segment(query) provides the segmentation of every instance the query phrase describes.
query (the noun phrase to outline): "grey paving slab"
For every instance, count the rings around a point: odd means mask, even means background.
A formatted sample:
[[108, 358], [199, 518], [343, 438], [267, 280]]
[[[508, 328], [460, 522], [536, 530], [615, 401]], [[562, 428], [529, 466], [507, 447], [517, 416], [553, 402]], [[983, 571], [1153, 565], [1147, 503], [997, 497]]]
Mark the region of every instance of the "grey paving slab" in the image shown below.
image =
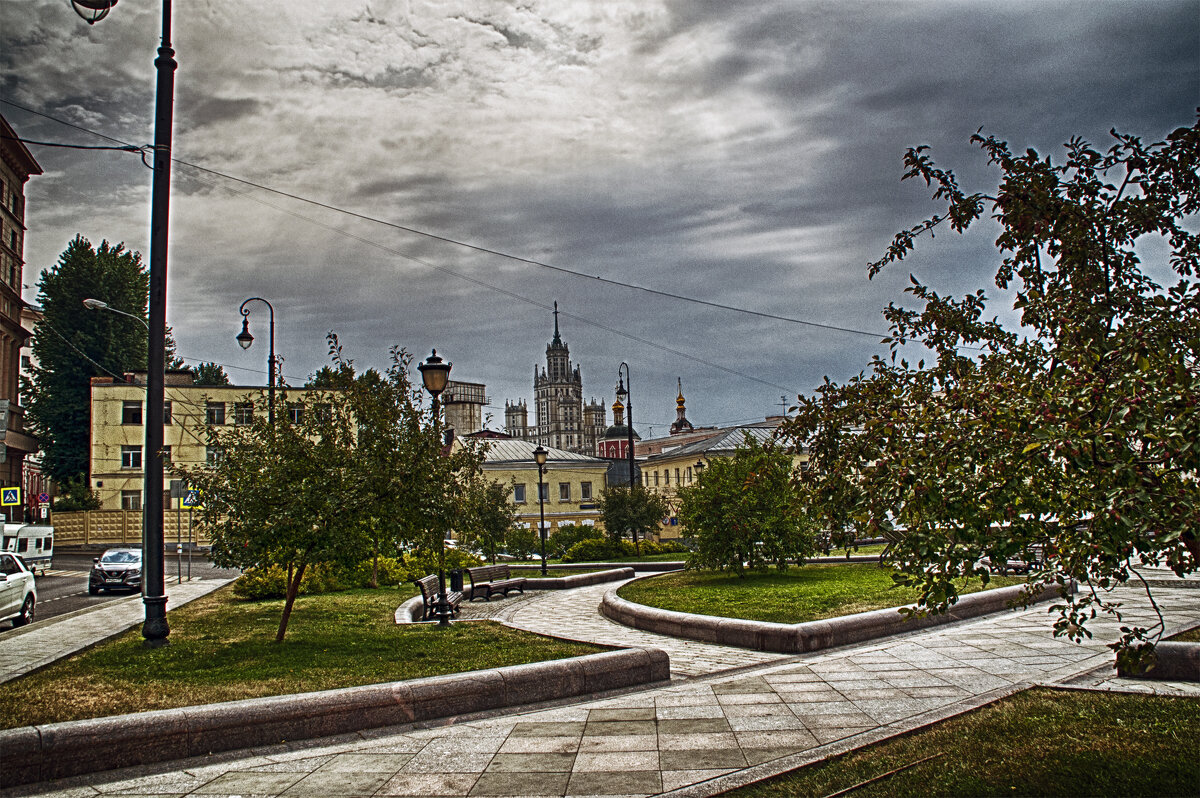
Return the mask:
[[[741, 671], [722, 674], [732, 656], [728, 651], [692, 652], [695, 678], [634, 693], [526, 712], [512, 711], [436, 728], [375, 730], [356, 739], [295, 744], [291, 751], [180, 763], [150, 774], [131, 771], [31, 788], [20, 793], [76, 797], [105, 794], [195, 796], [215, 795], [266, 796], [541, 796], [654, 795], [670, 790], [683, 797], [708, 795], [950, 716], [1036, 683], [1065, 683], [1073, 687], [1200, 696], [1200, 685], [1148, 683], [1114, 678], [1106, 643], [1117, 623], [1109, 618], [1097, 625], [1095, 640], [1079, 644], [1052, 640], [1045, 608], [1035, 608], [829, 652], [740, 663]], [[1200, 622], [1200, 590], [1164, 590], [1158, 597], [1172, 628]], [[517, 615], [532, 613], [549, 623], [553, 595], [577, 614], [581, 601], [561, 594], [546, 594], [513, 604]], [[1149, 620], [1152, 610], [1133, 590], [1122, 594], [1127, 622]], [[588, 625], [609, 641], [608, 620], [593, 618], [572, 628], [580, 635]], [[601, 593], [592, 590], [588, 601], [598, 603]]]

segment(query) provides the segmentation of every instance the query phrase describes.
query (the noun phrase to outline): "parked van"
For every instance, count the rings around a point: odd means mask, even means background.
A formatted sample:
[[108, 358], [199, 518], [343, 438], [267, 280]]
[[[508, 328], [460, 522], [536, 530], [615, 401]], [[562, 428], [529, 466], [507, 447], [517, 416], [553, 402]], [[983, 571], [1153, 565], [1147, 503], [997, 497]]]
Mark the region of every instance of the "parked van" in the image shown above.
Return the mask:
[[18, 555], [25, 563], [31, 572], [45, 574], [52, 566], [54, 535], [54, 528], [50, 526], [5, 523], [0, 541], [0, 550]]

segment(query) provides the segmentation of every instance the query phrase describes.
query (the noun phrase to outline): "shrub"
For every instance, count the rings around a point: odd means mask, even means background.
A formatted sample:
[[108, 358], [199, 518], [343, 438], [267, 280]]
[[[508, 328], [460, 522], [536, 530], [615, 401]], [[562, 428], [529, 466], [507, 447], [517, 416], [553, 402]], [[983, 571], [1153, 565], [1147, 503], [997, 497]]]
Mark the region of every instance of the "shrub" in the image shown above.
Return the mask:
[[527, 560], [533, 552], [540, 551], [540, 538], [535, 530], [522, 527], [514, 527], [508, 531], [505, 537], [505, 552], [518, 560]]
[[583, 562], [632, 557], [636, 555], [635, 547], [630, 541], [614, 541], [603, 538], [591, 538], [579, 542], [573, 545], [562, 558], [564, 562]]
[[[337, 577], [342, 589], [361, 588], [370, 587], [373, 565], [373, 559], [369, 558], [353, 566], [337, 568]], [[378, 577], [377, 582], [379, 586], [394, 586], [407, 580], [408, 572], [404, 563], [395, 558], [381, 556], [378, 560]]]
[[[233, 585], [233, 594], [248, 600], [281, 599], [286, 596], [287, 584], [287, 573], [282, 567], [274, 565], [264, 568], [250, 568]], [[332, 568], [322, 565], [307, 568], [300, 584], [299, 595], [305, 595], [332, 592], [346, 588], [340, 585]]]
[[564, 556], [569, 549], [578, 542], [603, 536], [594, 526], [572, 525], [565, 525], [559, 527], [550, 535], [547, 548], [548, 556], [560, 558]]
[[[411, 582], [431, 574], [436, 574], [438, 570], [438, 555], [437, 551], [420, 550], [406, 553], [403, 557], [403, 567], [405, 574], [400, 581]], [[484, 564], [483, 560], [475, 554], [459, 549], [446, 548], [445, 553], [445, 569], [449, 570], [479, 566]]]

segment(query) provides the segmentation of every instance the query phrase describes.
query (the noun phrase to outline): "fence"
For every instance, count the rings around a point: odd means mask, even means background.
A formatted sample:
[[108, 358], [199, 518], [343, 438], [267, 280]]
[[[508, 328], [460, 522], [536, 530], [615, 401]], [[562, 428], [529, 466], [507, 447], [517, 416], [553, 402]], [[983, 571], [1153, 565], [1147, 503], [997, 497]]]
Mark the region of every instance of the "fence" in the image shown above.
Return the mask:
[[[71, 546], [140, 544], [142, 537], [142, 512], [138, 510], [96, 510], [72, 512], [52, 512], [48, 523], [55, 527], [55, 547]], [[190, 510], [172, 509], [164, 512], [164, 542], [168, 547], [174, 543], [191, 544], [198, 547], [208, 547], [211, 541]]]

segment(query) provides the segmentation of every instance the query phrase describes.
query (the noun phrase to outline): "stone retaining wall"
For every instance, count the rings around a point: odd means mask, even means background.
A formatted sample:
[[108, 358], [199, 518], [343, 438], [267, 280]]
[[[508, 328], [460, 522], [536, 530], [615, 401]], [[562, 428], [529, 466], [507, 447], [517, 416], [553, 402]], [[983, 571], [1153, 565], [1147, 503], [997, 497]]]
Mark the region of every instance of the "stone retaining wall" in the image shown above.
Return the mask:
[[1200, 682], [1200, 643], [1164, 641], [1155, 645], [1156, 663], [1149, 671], [1133, 672], [1118, 666], [1118, 676], [1151, 680], [1184, 681]]
[[[646, 606], [622, 599], [612, 590], [605, 594], [600, 608], [603, 615], [619, 623], [646, 631], [725, 645], [783, 653], [799, 653], [859, 642], [902, 632], [921, 629], [1003, 610], [1020, 597], [1023, 587], [1019, 585], [963, 595], [946, 614], [906, 618], [895, 607], [799, 624], [783, 624], [683, 613]], [[1041, 593], [1034, 601], [1043, 601], [1060, 596], [1057, 586]]]
[[355, 732], [362, 730], [458, 716], [526, 704], [588, 695], [670, 679], [669, 656], [659, 649], [635, 648], [559, 660], [422, 679], [303, 694], [262, 698], [111, 717], [0, 730], [0, 788], [161, 761], [177, 760], [220, 752]]

